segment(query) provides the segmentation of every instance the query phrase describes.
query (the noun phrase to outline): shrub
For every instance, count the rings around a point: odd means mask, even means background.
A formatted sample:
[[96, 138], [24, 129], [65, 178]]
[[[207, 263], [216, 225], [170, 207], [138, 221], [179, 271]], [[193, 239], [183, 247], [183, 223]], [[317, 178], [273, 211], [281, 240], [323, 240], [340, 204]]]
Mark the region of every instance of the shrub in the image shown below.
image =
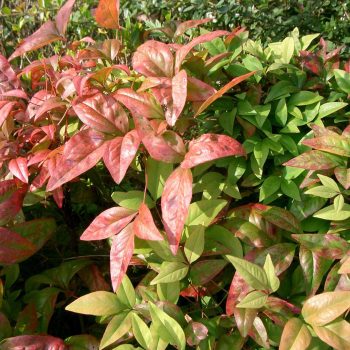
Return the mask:
[[[141, 349], [191, 348], [204, 349], [278, 348], [285, 349], [345, 349], [349, 347], [347, 312], [350, 306], [349, 265], [349, 206], [346, 202], [350, 185], [348, 177], [349, 138], [348, 133], [349, 63], [340, 60], [340, 49], [329, 51], [326, 42], [315, 34], [300, 37], [297, 29], [282, 41], [263, 46], [259, 41], [251, 41], [245, 29], [205, 31], [196, 36], [196, 27], [205, 25], [209, 20], [189, 21], [163, 29], [169, 41], [146, 40], [129, 56], [128, 28], [119, 28], [119, 10], [114, 1], [101, 0], [95, 15], [99, 25], [116, 30], [119, 38], [95, 42], [91, 38], [73, 42], [62, 54], [35, 61], [16, 73], [5, 57], [1, 57], [1, 153], [2, 171], [0, 212], [1, 228], [0, 262], [2, 266], [0, 325], [1, 349], [20, 347], [86, 349], [96, 348]], [[46, 22], [39, 30], [24, 40], [11, 56], [10, 60], [55, 41], [63, 40], [74, 0], [68, 0], [57, 14], [55, 21]]]

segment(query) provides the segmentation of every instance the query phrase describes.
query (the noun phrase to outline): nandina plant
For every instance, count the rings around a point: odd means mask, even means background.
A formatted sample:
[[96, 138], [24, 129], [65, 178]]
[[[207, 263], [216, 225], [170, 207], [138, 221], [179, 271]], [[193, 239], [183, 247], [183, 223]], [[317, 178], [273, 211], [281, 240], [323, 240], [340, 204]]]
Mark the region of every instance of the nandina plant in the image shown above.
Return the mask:
[[[190, 21], [160, 28], [167, 37], [166, 41], [147, 40], [132, 53], [123, 39], [126, 31], [119, 22], [119, 1], [101, 0], [95, 12], [97, 23], [118, 33], [116, 38], [96, 43], [91, 37], [72, 43], [63, 54], [32, 62], [21, 70], [11, 67], [9, 61], [57, 40], [67, 41], [64, 36], [74, 1], [68, 0], [53, 21], [49, 21], [21, 43], [8, 60], [1, 56], [0, 71], [2, 76], [0, 109], [2, 170], [0, 215], [1, 225], [0, 261], [5, 282], [5, 295], [0, 317], [4, 350], [18, 347], [88, 349], [92, 348], [143, 349], [189, 348], [206, 349], [278, 348], [283, 349], [346, 349], [350, 342], [346, 335], [349, 327], [346, 314], [350, 306], [350, 290], [348, 279], [347, 189], [348, 131], [338, 132], [325, 118], [347, 125], [348, 64], [339, 60], [340, 49], [329, 52], [324, 41], [309, 48], [318, 35], [300, 37], [297, 30], [284, 40], [265, 47], [248, 39], [248, 32], [242, 27], [230, 32], [221, 30], [193, 35], [208, 19]], [[93, 247], [91, 255], [67, 256], [59, 265], [29, 277], [25, 283], [22, 301], [15, 300], [22, 294], [10, 289], [20, 285], [18, 264], [34, 256], [53, 236], [62, 234], [51, 217], [26, 220], [27, 207], [50, 207], [53, 200], [61, 212], [74, 242], [76, 224], [71, 216], [75, 191], [90, 193], [96, 187], [99, 212], [79, 231], [82, 247]], [[64, 340], [46, 334], [62, 304], [66, 315], [73, 313], [97, 316], [93, 323], [80, 318], [82, 332]], [[109, 269], [100, 260], [99, 248], [108, 253]], [[329, 208], [322, 193], [335, 202]], [[319, 181], [326, 188], [312, 187]], [[331, 178], [334, 173], [342, 188]], [[342, 222], [335, 229], [332, 220]]]

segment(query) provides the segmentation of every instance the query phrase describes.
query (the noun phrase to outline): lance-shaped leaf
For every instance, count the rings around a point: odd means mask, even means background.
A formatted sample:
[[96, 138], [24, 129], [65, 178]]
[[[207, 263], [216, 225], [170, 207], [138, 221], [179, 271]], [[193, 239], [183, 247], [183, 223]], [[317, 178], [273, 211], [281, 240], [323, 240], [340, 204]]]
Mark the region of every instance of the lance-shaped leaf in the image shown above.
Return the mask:
[[128, 267], [134, 250], [134, 238], [133, 223], [131, 223], [123, 229], [120, 233], [112, 238], [112, 244], [110, 254], [110, 271], [113, 290], [116, 291], [121, 283]]
[[202, 260], [195, 263], [191, 268], [190, 275], [192, 283], [196, 286], [200, 286], [205, 284], [212, 280], [216, 276], [222, 271], [227, 264], [226, 260], [218, 259], [213, 260]]
[[336, 177], [336, 178], [345, 189], [349, 189], [350, 187], [350, 169], [349, 169], [342, 167], [338, 167], [334, 169], [334, 173]]
[[308, 299], [304, 304], [302, 310], [302, 315], [306, 322], [314, 326], [323, 326], [331, 322], [344, 313], [350, 308], [350, 291], [337, 291], [333, 292], [327, 292], [316, 295]]
[[51, 21], [48, 21], [42, 25], [38, 30], [28, 37], [23, 40], [18, 47], [12, 54], [9, 58], [9, 62], [10, 61], [17, 57], [22, 55], [27, 52], [32, 51], [58, 40], [64, 40], [64, 37], [60, 33], [57, 28], [55, 23]]
[[336, 322], [320, 327], [314, 326], [313, 328], [317, 336], [324, 342], [329, 345], [334, 349], [338, 350], [342, 350], [349, 349], [350, 345], [350, 323], [344, 320], [340, 321]]
[[136, 212], [132, 210], [120, 207], [114, 207], [106, 210], [96, 217], [86, 230], [84, 232], [80, 238], [82, 240], [99, 240], [107, 238], [117, 234], [128, 225], [135, 216]]
[[176, 255], [184, 226], [187, 217], [192, 196], [192, 175], [191, 170], [179, 167], [173, 171], [173, 172], [166, 181], [161, 199], [162, 217], [172, 253]]
[[161, 283], [170, 283], [182, 280], [187, 274], [189, 269], [188, 265], [182, 262], [170, 262], [164, 261], [161, 265], [159, 273], [149, 284], [153, 285]]
[[101, 92], [91, 97], [86, 98], [84, 101], [73, 106], [74, 111], [82, 122], [88, 126], [98, 131], [106, 133], [114, 133], [118, 131], [122, 132], [124, 135], [128, 130], [129, 121], [125, 111], [113, 97], [104, 95]]
[[58, 350], [65, 350], [66, 346], [63, 340], [59, 338], [51, 336], [45, 335], [22, 335], [8, 338], [1, 343], [1, 350], [26, 349], [40, 349], [44, 350], [48, 349], [49, 350], [53, 349]]
[[328, 259], [340, 259], [350, 250], [350, 245], [347, 241], [340, 237], [334, 234], [293, 234], [291, 237], [299, 242], [305, 247], [309, 249], [314, 252], [316, 252], [321, 256]]
[[200, 80], [193, 77], [188, 77], [187, 90], [187, 97], [188, 101], [197, 102], [201, 102], [206, 100], [217, 92], [217, 90], [216, 89]]
[[302, 142], [303, 144], [318, 150], [325, 151], [334, 154], [342, 156], [350, 157], [350, 143], [348, 138], [342, 135], [327, 135], [310, 139], [307, 139]]
[[[0, 101], [0, 126], [4, 123], [16, 105], [16, 102]], [[1, 85], [0, 88], [1, 89]], [[1, 90], [0, 91], [1, 93]]]
[[179, 72], [183, 61], [191, 50], [191, 49], [200, 44], [203, 43], [210, 41], [220, 36], [227, 35], [230, 33], [227, 31], [219, 30], [217, 31], [216, 31], [201, 35], [201, 36], [197, 37], [187, 44], [183, 46], [176, 52], [175, 65], [175, 73]]
[[318, 150], [310, 150], [312, 151], [305, 152], [295, 158], [294, 158], [283, 164], [285, 166], [295, 167], [310, 170], [325, 170], [334, 168], [341, 164], [342, 162], [341, 158]]
[[68, 305], [65, 309], [72, 312], [90, 315], [99, 316], [107, 316], [119, 313], [119, 312], [125, 308], [125, 307], [120, 301], [118, 297], [115, 293], [104, 291], [97, 291], [85, 295], [79, 298]]
[[26, 194], [28, 189], [28, 185], [23, 183], [19, 184], [17, 180], [6, 180], [0, 182], [0, 196], [2, 197], [0, 200], [0, 223], [2, 224], [7, 222], [8, 220], [13, 218], [20, 210], [22, 206], [23, 200]]
[[85, 172], [94, 166], [102, 157], [104, 153], [106, 144], [105, 142], [104, 135], [91, 129], [87, 129], [79, 132], [75, 135], [64, 145], [63, 154], [58, 157], [55, 167], [51, 174], [47, 187], [47, 191], [51, 191], [55, 189]]
[[174, 38], [183, 34], [189, 29], [197, 27], [202, 24], [212, 21], [212, 19], [210, 18], [204, 18], [206, 19], [194, 20], [190, 20], [183, 22], [178, 25], [174, 34]]
[[27, 163], [27, 159], [23, 157], [17, 157], [19, 158], [12, 159], [10, 160], [9, 165], [9, 169], [13, 175], [23, 182], [28, 184], [28, 175], [29, 175]]
[[[227, 315], [231, 315], [235, 313], [236, 306], [240, 298], [243, 297], [248, 294], [248, 293], [251, 289], [247, 282], [244, 280], [238, 272], [236, 272], [232, 280], [229, 291], [226, 303], [226, 311]], [[252, 319], [251, 323], [251, 325], [253, 321]]]
[[26, 259], [35, 253], [36, 249], [34, 245], [28, 240], [16, 232], [15, 232], [3, 227], [0, 227], [0, 264], [13, 264], [17, 263]]
[[71, 12], [75, 2], [75, 0], [68, 0], [60, 9], [55, 19], [57, 29], [62, 36], [64, 36], [67, 28], [67, 24], [68, 24]]
[[0, 74], [5, 76], [7, 78], [5, 79], [1, 78], [0, 87], [0, 94], [2, 94], [6, 92], [11, 90], [20, 88], [21, 85], [19, 80], [15, 72], [11, 66], [8, 61], [4, 56], [0, 55]]
[[119, 23], [119, 0], [100, 0], [97, 8], [95, 14], [95, 18], [97, 23], [101, 26], [110, 29], [118, 29], [120, 28]]
[[140, 139], [137, 130], [132, 130], [123, 137], [119, 137], [115, 138], [109, 142], [104, 153], [103, 158], [104, 162], [106, 166], [113, 178], [118, 185], [123, 179], [128, 169], [136, 154], [140, 144]]
[[135, 235], [140, 238], [146, 240], [153, 240], [157, 241], [159, 240], [163, 240], [163, 236], [160, 233], [154, 222], [151, 212], [146, 204], [142, 203], [139, 208], [138, 215], [133, 223]]
[[203, 104], [200, 106], [195, 115], [195, 117], [199, 115], [201, 113], [216, 100], [221, 97], [229, 90], [233, 87], [245, 80], [249, 78], [251, 76], [256, 73], [256, 71], [252, 71], [241, 76], [235, 78], [230, 82], [224, 86], [214, 94], [210, 96], [207, 100], [205, 100]]
[[137, 118], [141, 116], [148, 119], [164, 119], [164, 113], [162, 108], [158, 101], [154, 97], [153, 95], [147, 92], [136, 92], [129, 88], [124, 88], [119, 90], [112, 96], [117, 100], [127, 107], [136, 122]]
[[132, 59], [132, 63], [134, 70], [148, 77], [167, 77], [171, 78], [173, 74], [174, 61], [172, 52], [167, 44], [153, 40], [151, 40], [139, 46]]
[[284, 327], [283, 332], [281, 338], [279, 350], [306, 350], [311, 342], [311, 335], [306, 325], [299, 319], [295, 318], [290, 318]]
[[203, 134], [197, 139], [190, 142], [188, 152], [186, 153], [184, 161], [180, 164], [182, 168], [191, 168], [200, 164], [213, 160], [224, 157], [237, 155], [241, 156], [245, 156], [245, 151], [242, 145], [237, 141], [230, 137], [225, 135], [207, 134]]
[[187, 74], [185, 70], [182, 70], [174, 76], [172, 80], [172, 86], [171, 84], [172, 92], [172, 105], [170, 109], [165, 114], [167, 121], [170, 126], [174, 126], [182, 111], [185, 105], [187, 97]]

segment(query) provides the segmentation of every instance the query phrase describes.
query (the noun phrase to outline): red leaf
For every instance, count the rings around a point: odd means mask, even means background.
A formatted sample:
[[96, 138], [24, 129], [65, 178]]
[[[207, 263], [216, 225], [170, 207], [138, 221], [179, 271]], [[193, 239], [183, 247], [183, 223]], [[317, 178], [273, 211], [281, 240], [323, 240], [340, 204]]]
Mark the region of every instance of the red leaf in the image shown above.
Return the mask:
[[20, 56], [29, 51], [35, 50], [52, 42], [55, 41], [64, 39], [58, 31], [55, 23], [51, 21], [48, 21], [42, 25], [38, 30], [28, 37], [23, 40], [18, 47], [12, 54], [9, 58], [9, 62], [10, 61], [19, 56]]
[[63, 204], [64, 196], [64, 194], [62, 186], [61, 186], [53, 190], [53, 197], [56, 203], [59, 208], [62, 208]]
[[128, 130], [129, 123], [127, 115], [125, 111], [113, 97], [104, 95], [101, 92], [91, 97], [86, 98], [83, 102], [76, 104], [73, 108], [80, 120], [82, 120], [84, 124], [98, 131], [106, 133], [114, 133], [118, 131], [122, 132], [124, 135]]
[[127, 226], [117, 235], [113, 237], [111, 249], [110, 254], [110, 270], [113, 289], [115, 291], [117, 290], [125, 274], [134, 251], [134, 240], [133, 225], [132, 223]]
[[141, 93], [137, 93], [133, 90], [129, 88], [124, 88], [119, 90], [112, 96], [119, 101], [127, 107], [133, 116], [134, 120], [138, 118], [138, 116], [142, 116], [149, 119], [164, 119], [164, 113], [162, 108], [156, 99], [149, 93], [145, 92]]
[[63, 154], [58, 157], [55, 168], [50, 173], [51, 176], [47, 186], [47, 191], [52, 191], [60, 186], [85, 172], [91, 168], [100, 160], [104, 153], [106, 144], [104, 139], [104, 135], [91, 129], [87, 129], [79, 132], [75, 135], [64, 145]]
[[236, 272], [232, 280], [227, 298], [226, 305], [226, 313], [230, 316], [234, 314], [234, 312], [235, 308], [238, 303], [244, 296], [248, 294], [248, 293], [251, 289], [249, 286], [241, 276]]
[[11, 159], [9, 163], [9, 169], [13, 175], [17, 177], [20, 180], [25, 183], [28, 183], [28, 175], [27, 159], [23, 157], [19, 157], [15, 159]]
[[350, 157], [350, 143], [347, 137], [335, 133], [332, 135], [327, 135], [310, 139], [307, 139], [302, 142], [303, 144], [313, 148], [319, 150], [325, 151], [330, 153], [343, 156]]
[[12, 112], [13, 108], [16, 104], [16, 102], [14, 102], [0, 101], [0, 126], [3, 124], [10, 114]]
[[240, 83], [256, 73], [256, 71], [252, 71], [241, 76], [235, 78], [230, 82], [224, 86], [218, 91], [207, 99], [199, 108], [196, 113], [194, 117], [198, 116], [201, 112], [202, 112], [210, 105], [219, 98], [223, 96], [226, 92], [236, 85]]
[[78, 272], [79, 276], [90, 291], [90, 292], [101, 291], [109, 291], [110, 289], [110, 284], [106, 282], [101, 271], [100, 270], [97, 265], [94, 264], [92, 265], [87, 266]]
[[114, 207], [104, 211], [96, 217], [86, 230], [85, 230], [80, 238], [82, 240], [99, 240], [107, 238], [117, 234], [129, 224], [131, 220], [136, 216], [136, 212], [132, 210], [119, 207]]
[[312, 151], [305, 152], [283, 164], [284, 166], [288, 166], [300, 168], [310, 170], [325, 170], [334, 168], [340, 164], [336, 157], [321, 151], [315, 150], [310, 150]]
[[174, 126], [184, 107], [186, 102], [187, 96], [187, 74], [185, 70], [182, 70], [172, 78], [172, 108], [168, 109], [168, 110], [165, 114], [167, 122], [170, 126]]
[[36, 249], [34, 245], [28, 240], [17, 233], [9, 230], [3, 227], [0, 227], [0, 264], [12, 264], [17, 263], [26, 259], [35, 253]]
[[23, 200], [28, 189], [28, 185], [21, 183], [19, 186], [17, 180], [6, 180], [0, 182], [0, 195], [2, 198], [0, 204], [0, 223], [8, 222], [7, 221], [15, 216], [20, 210], [22, 206]]
[[75, 0], [68, 0], [65, 4], [65, 5], [61, 7], [55, 19], [57, 28], [59, 32], [62, 36], [64, 36], [66, 31], [67, 25], [69, 21], [70, 16]]
[[174, 36], [175, 37], [179, 36], [185, 33], [188, 29], [197, 27], [198, 26], [205, 23], [212, 21], [212, 19], [210, 18], [204, 18], [206, 19], [194, 20], [189, 20], [179, 24], [176, 29]]
[[212, 87], [204, 82], [193, 77], [188, 77], [187, 92], [187, 97], [188, 101], [197, 102], [205, 101], [206, 100], [217, 92], [217, 90]]
[[345, 168], [341, 167], [338, 167], [334, 169], [334, 173], [337, 179], [346, 190], [350, 188], [350, 169]]
[[109, 142], [104, 154], [103, 158], [104, 162], [115, 182], [118, 184], [122, 181], [125, 175], [127, 170], [135, 156], [139, 147], [140, 139], [136, 130], [133, 130], [128, 133], [122, 138], [118, 137], [114, 139]]
[[167, 77], [171, 78], [173, 75], [173, 71], [174, 63], [173, 56], [168, 45], [164, 43], [153, 40], [151, 40], [139, 46], [132, 59], [132, 63], [134, 70], [148, 77]]
[[46, 113], [55, 109], [66, 109], [66, 103], [61, 100], [61, 98], [57, 97], [49, 97], [48, 95], [49, 98], [43, 101], [40, 101], [41, 106], [35, 111], [34, 120], [35, 122], [40, 121], [42, 116], [46, 115]]
[[96, 21], [100, 26], [111, 29], [118, 29], [120, 28], [119, 23], [119, 0], [100, 0], [97, 8], [95, 13], [95, 17]]
[[43, 335], [22, 335], [19, 336], [8, 338], [1, 344], [1, 349], [4, 350], [24, 349], [37, 350], [66, 350], [68, 349], [65, 344], [61, 339], [51, 336]]
[[180, 71], [181, 65], [183, 61], [191, 50], [193, 48], [197, 45], [210, 41], [220, 36], [227, 35], [230, 33], [227, 31], [221, 30], [217, 30], [219, 31], [216, 31], [201, 35], [201, 36], [197, 37], [187, 44], [183, 46], [176, 52], [175, 67], [175, 73], [177, 73]]
[[20, 88], [21, 85], [19, 79], [18, 79], [16, 74], [12, 68], [8, 61], [4, 56], [0, 55], [0, 75], [2, 76], [0, 80], [0, 94], [2, 94], [6, 92], [11, 90]]
[[181, 165], [182, 168], [191, 168], [202, 163], [221, 158], [229, 156], [237, 155], [244, 156], [245, 152], [243, 146], [237, 141], [230, 137], [225, 135], [208, 134], [204, 134], [197, 139], [189, 142], [189, 149], [185, 156], [185, 158]]
[[155, 241], [159, 240], [163, 240], [163, 237], [160, 233], [157, 227], [155, 226], [152, 215], [148, 207], [142, 202], [139, 209], [139, 214], [136, 218], [133, 225], [134, 232], [136, 236], [142, 239], [147, 240], [151, 240]]
[[164, 223], [165, 230], [167, 234], [171, 250], [174, 255], [176, 255], [184, 226], [187, 217], [192, 196], [192, 174], [190, 170], [179, 167], [172, 172], [172, 173], [166, 181], [161, 199], [162, 216]]

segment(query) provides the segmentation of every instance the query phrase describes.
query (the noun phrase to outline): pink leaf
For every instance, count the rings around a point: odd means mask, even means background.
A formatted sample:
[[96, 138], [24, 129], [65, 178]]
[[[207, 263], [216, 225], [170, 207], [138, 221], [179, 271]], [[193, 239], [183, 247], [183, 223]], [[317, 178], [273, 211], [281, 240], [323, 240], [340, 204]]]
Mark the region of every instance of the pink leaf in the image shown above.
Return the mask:
[[0, 101], [0, 126], [3, 124], [10, 114], [16, 104], [16, 102], [14, 102]]
[[51, 175], [47, 187], [47, 191], [51, 191], [55, 189], [85, 172], [91, 168], [100, 160], [104, 153], [105, 149], [105, 142], [104, 135], [91, 129], [87, 129], [79, 132], [75, 135], [64, 145], [63, 154], [57, 157], [55, 169], [50, 173]]
[[58, 31], [55, 23], [51, 21], [48, 21], [42, 25], [37, 31], [22, 41], [19, 46], [12, 54], [9, 58], [9, 62], [10, 61], [17, 57], [22, 55], [27, 52], [35, 50], [52, 42], [55, 41], [64, 39]]
[[9, 163], [9, 169], [13, 175], [17, 177], [20, 180], [25, 183], [28, 183], [28, 177], [29, 173], [28, 172], [27, 159], [23, 157], [19, 157], [15, 159], [11, 159]]
[[117, 234], [128, 225], [135, 216], [136, 212], [132, 210], [119, 207], [115, 207], [108, 209], [98, 215], [84, 232], [80, 238], [82, 240], [99, 240], [107, 238]]
[[211, 32], [206, 34], [204, 34], [194, 39], [189, 43], [183, 46], [176, 52], [175, 67], [175, 73], [179, 72], [183, 61], [191, 50], [193, 48], [197, 45], [210, 41], [220, 36], [226, 35], [230, 34], [230, 32], [222, 30], [218, 30], [218, 31]]
[[103, 157], [104, 162], [115, 182], [119, 184], [123, 179], [126, 173], [126, 172], [135, 156], [139, 147], [140, 139], [138, 134], [136, 130], [132, 130], [123, 137], [118, 137], [110, 141], [107, 146]]
[[148, 77], [167, 77], [171, 78], [173, 75], [173, 69], [174, 63], [173, 56], [168, 45], [154, 40], [150, 40], [138, 47], [138, 48], [133, 57], [132, 62], [134, 70]]
[[98, 131], [106, 133], [114, 133], [118, 131], [122, 132], [124, 135], [128, 130], [129, 121], [125, 111], [113, 97], [104, 95], [101, 92], [91, 97], [86, 98], [83, 102], [76, 104], [73, 108], [80, 120], [82, 120], [84, 124]]
[[16, 74], [12, 68], [8, 61], [4, 56], [0, 55], [0, 94], [4, 94], [6, 92], [11, 90], [20, 88], [21, 85], [19, 80]]
[[34, 245], [28, 240], [17, 233], [9, 230], [3, 227], [0, 227], [0, 264], [12, 264], [17, 263], [26, 259], [35, 253], [36, 249]]
[[67, 25], [69, 21], [70, 16], [75, 0], [68, 0], [60, 9], [55, 19], [57, 28], [59, 32], [62, 36], [64, 36], [66, 31]]
[[350, 188], [350, 169], [345, 168], [341, 167], [338, 167], [334, 169], [334, 173], [337, 179], [342, 185], [346, 190]]
[[139, 209], [139, 213], [134, 222], [134, 232], [136, 236], [142, 239], [147, 240], [151, 240], [155, 241], [159, 240], [163, 240], [163, 236], [160, 233], [157, 227], [155, 226], [152, 215], [148, 207], [142, 202]]
[[121, 283], [123, 278], [125, 274], [134, 251], [134, 240], [133, 225], [132, 223], [127, 226], [117, 235], [113, 237], [111, 249], [110, 254], [110, 269], [112, 285], [115, 292]]
[[201, 113], [210, 105], [219, 98], [223, 96], [226, 92], [236, 85], [240, 83], [256, 73], [256, 71], [252, 71], [241, 76], [235, 78], [230, 82], [221, 88], [221, 89], [211, 96], [200, 106], [195, 115], [195, 117], [199, 115]]
[[165, 114], [167, 121], [170, 126], [174, 126], [184, 107], [186, 102], [187, 96], [187, 74], [185, 70], [182, 70], [172, 78], [172, 108], [169, 113]]
[[188, 29], [197, 27], [202, 24], [212, 21], [212, 19], [210, 18], [204, 18], [206, 19], [194, 20], [189, 20], [179, 24], [176, 29], [174, 36], [175, 37], [179, 36], [185, 33]]
[[208, 134], [204, 134], [197, 139], [192, 141], [191, 141], [189, 145], [189, 149], [185, 156], [185, 158], [181, 165], [182, 168], [191, 168], [202, 163], [224, 157], [237, 155], [244, 156], [245, 152], [243, 146], [237, 141], [230, 137], [225, 135]]
[[241, 299], [243, 299], [244, 296], [248, 294], [248, 293], [251, 289], [249, 286], [241, 276], [236, 272], [232, 280], [227, 298], [226, 305], [226, 313], [230, 316], [234, 314], [236, 306]]
[[161, 199], [162, 216], [166, 233], [167, 233], [171, 251], [175, 255], [177, 251], [186, 219], [187, 217], [192, 196], [192, 174], [190, 170], [179, 167], [172, 172], [172, 173], [166, 181]]
[[95, 13], [95, 17], [96, 21], [100, 26], [111, 29], [119, 29], [119, 0], [100, 0], [97, 8]]
[[61, 186], [57, 188], [53, 191], [53, 197], [56, 203], [59, 208], [62, 208], [63, 204], [64, 196], [64, 194], [62, 186]]
[[127, 107], [131, 113], [134, 119], [135, 119], [139, 116], [149, 119], [164, 119], [164, 113], [162, 108], [156, 99], [149, 93], [145, 92], [141, 93], [137, 93], [133, 90], [129, 88], [124, 88], [119, 90], [112, 96], [117, 100]]
[[52, 336], [44, 335], [20, 335], [22, 336], [17, 336], [5, 339], [2, 345], [1, 349], [4, 350], [24, 349], [37, 350], [66, 350], [68, 349], [64, 342], [60, 339]]
[[205, 101], [206, 100], [217, 92], [217, 90], [216, 89], [200, 80], [193, 77], [188, 77], [187, 93], [187, 97], [188, 101], [197, 102]]

